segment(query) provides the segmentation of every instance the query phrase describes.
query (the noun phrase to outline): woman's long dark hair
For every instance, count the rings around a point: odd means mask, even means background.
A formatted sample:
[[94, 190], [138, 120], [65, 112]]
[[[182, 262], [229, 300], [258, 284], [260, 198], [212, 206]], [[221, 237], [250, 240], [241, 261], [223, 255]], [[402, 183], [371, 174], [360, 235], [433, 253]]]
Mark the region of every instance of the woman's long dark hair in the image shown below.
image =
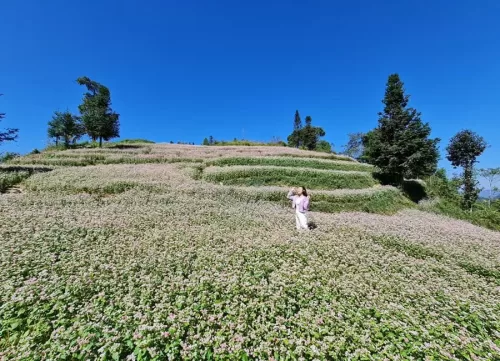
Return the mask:
[[302, 188], [303, 192], [302, 194], [307, 197], [308, 196], [306, 188], [304, 186], [300, 187]]

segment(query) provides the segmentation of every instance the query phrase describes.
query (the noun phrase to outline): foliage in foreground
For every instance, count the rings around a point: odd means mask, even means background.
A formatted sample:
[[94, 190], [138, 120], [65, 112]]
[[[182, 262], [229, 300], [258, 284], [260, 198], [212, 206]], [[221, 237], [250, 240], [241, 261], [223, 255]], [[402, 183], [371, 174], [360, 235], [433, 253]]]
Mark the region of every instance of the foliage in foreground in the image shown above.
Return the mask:
[[[500, 356], [500, 314], [497, 270], [500, 251], [498, 233], [424, 212], [399, 213], [391, 217], [362, 213], [327, 214], [313, 211], [309, 216], [319, 227], [310, 233], [295, 234], [293, 214], [284, 189], [222, 186], [194, 180], [188, 176], [194, 165], [190, 164], [122, 164], [59, 168], [47, 173], [34, 175], [24, 182], [28, 194], [0, 196], [0, 271], [0, 359], [203, 360], [377, 360], [419, 359], [491, 361]], [[313, 210], [331, 211], [346, 210], [393, 213], [408, 200], [392, 187], [356, 190], [312, 191]], [[100, 155], [105, 162], [126, 155], [131, 159], [159, 155], [176, 157], [176, 147], [151, 146], [152, 155], [143, 153], [147, 148], [114, 149], [56, 152], [56, 159]], [[363, 175], [373, 180], [369, 172], [338, 172], [293, 168], [293, 173], [343, 174], [348, 180]], [[287, 167], [233, 167], [212, 167], [216, 172], [250, 168], [262, 175], [262, 168], [270, 168], [287, 175]], [[283, 149], [252, 149], [229, 149], [230, 154], [276, 154]], [[192, 155], [197, 158], [218, 157], [219, 148], [200, 147]]]
[[[469, 271], [480, 265], [498, 265], [498, 235], [484, 231], [450, 229], [448, 234], [434, 228], [432, 240], [441, 242], [439, 252], [453, 254], [452, 260], [429, 257], [432, 253], [401, 249], [395, 241], [353, 229], [343, 221], [318, 214], [312, 215], [319, 226], [314, 232], [296, 235], [293, 229], [293, 211], [267, 202], [238, 201], [222, 187], [191, 181], [171, 165], [116, 165], [88, 168], [70, 168], [33, 176], [28, 182], [43, 185], [44, 191], [22, 197], [0, 198], [0, 260], [3, 291], [0, 295], [0, 356], [10, 360], [39, 359], [168, 360], [345, 360], [428, 359], [451, 360], [493, 360], [500, 355], [498, 293], [490, 277]], [[61, 194], [57, 189], [58, 182], [66, 183], [88, 174], [87, 185], [116, 180], [128, 176], [138, 182], [162, 185], [153, 192], [145, 188], [136, 188], [112, 197], [102, 198], [87, 195]], [[360, 227], [371, 224], [364, 214], [345, 214]], [[409, 235], [404, 233], [413, 224], [405, 220], [408, 228], [398, 227], [402, 237], [419, 236], [417, 231]], [[388, 227], [401, 216], [376, 223]], [[447, 223], [434, 216], [436, 226]], [[467, 269], [456, 266], [457, 262], [469, 265]], [[33, 211], [34, 203], [45, 212]], [[477, 237], [493, 237], [483, 242]]]

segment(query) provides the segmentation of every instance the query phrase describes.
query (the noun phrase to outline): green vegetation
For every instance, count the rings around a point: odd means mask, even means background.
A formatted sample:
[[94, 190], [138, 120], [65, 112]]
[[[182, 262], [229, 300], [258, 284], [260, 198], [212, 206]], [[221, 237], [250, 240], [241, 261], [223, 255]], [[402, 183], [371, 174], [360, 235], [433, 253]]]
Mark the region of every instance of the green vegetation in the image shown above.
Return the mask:
[[22, 182], [28, 178], [35, 173], [42, 173], [51, 171], [52, 169], [48, 168], [44, 168], [31, 166], [6, 166], [2, 165], [0, 168], [0, 193], [5, 193], [8, 189], [13, 187]]
[[[312, 153], [301, 154], [299, 158], [303, 158], [320, 159], [340, 160], [352, 162], [355, 162], [355, 160], [346, 156], [334, 154], [330, 154], [322, 155], [315, 153], [311, 152]], [[290, 157], [295, 158], [299, 156], [296, 154], [288, 154], [284, 153], [286, 154], [280, 154], [280, 157]]]
[[[229, 149], [226, 158], [216, 158], [219, 152], [197, 146], [182, 154], [184, 147], [132, 144], [128, 146], [46, 152], [12, 160], [67, 162], [80, 161], [98, 166], [80, 167], [58, 167], [48, 174], [37, 174], [24, 181], [23, 197], [6, 197], [10, 205], [3, 208], [0, 236], [0, 257], [7, 266], [0, 269], [5, 290], [0, 296], [0, 354], [11, 360], [22, 354], [26, 359], [111, 360], [210, 360], [291, 359], [345, 360], [364, 347], [366, 351], [355, 360], [395, 358], [465, 360], [472, 352], [482, 361], [495, 359], [498, 302], [494, 287], [499, 283], [497, 239], [495, 233], [416, 210], [398, 211], [416, 206], [396, 188], [375, 186], [370, 166], [354, 162], [304, 157], [302, 152], [283, 157], [275, 147], [263, 154], [251, 148]], [[315, 185], [319, 188], [311, 192], [311, 219], [317, 228], [309, 232], [296, 234], [286, 188], [228, 186], [235, 175], [243, 185], [253, 181], [268, 185], [271, 180], [288, 185]], [[460, 198], [451, 181], [438, 171], [428, 193], [434, 197]], [[141, 164], [146, 157], [184, 164]], [[224, 185], [208, 183], [202, 179], [222, 177]], [[364, 171], [341, 171], [328, 168], [340, 166]], [[319, 351], [294, 346], [308, 342]], [[331, 187], [350, 188], [354, 185], [364, 189], [325, 190]], [[128, 164], [100, 165], [124, 159]], [[460, 337], [467, 338], [467, 353]], [[410, 182], [415, 189], [424, 182]], [[451, 356], [441, 357], [444, 348]]]
[[477, 201], [480, 190], [475, 176], [474, 167], [478, 157], [483, 153], [487, 146], [485, 140], [477, 134], [469, 130], [464, 130], [456, 134], [451, 140], [447, 148], [447, 159], [451, 162], [454, 167], [462, 167], [463, 171], [461, 185], [463, 187], [462, 208], [465, 210], [470, 210]]
[[[392, 215], [403, 209], [413, 208], [414, 204], [404, 196], [397, 188], [381, 189], [370, 189], [363, 192], [348, 192], [328, 193], [317, 191], [313, 192], [311, 207], [311, 211], [316, 212], [334, 213], [343, 212], [361, 212]], [[219, 191], [219, 194], [229, 195], [240, 201], [268, 201], [278, 203], [285, 207], [290, 207], [290, 201], [285, 197], [286, 189], [261, 189], [238, 187], [228, 187]]]
[[132, 156], [108, 157], [103, 154], [89, 154], [69, 156], [56, 156], [52, 155], [46, 155], [41, 157], [19, 158], [14, 159], [8, 162], [10, 164], [23, 165], [21, 164], [35, 165], [58, 166], [74, 166], [79, 167], [103, 164], [132, 164], [179, 163], [202, 163], [204, 159], [196, 158], [168, 157], [136, 157]]
[[122, 193], [138, 186], [138, 182], [122, 181], [115, 182], [107, 182], [100, 184], [96, 183], [92, 185], [81, 184], [77, 182], [72, 183], [70, 182], [64, 184], [60, 183], [57, 183], [52, 186], [45, 184], [40, 185], [35, 182], [29, 182], [26, 186], [27, 190], [34, 192], [41, 191], [48, 192], [46, 191], [54, 192], [58, 191], [63, 193], [76, 194], [84, 193], [94, 195], [113, 195]]
[[420, 208], [423, 210], [445, 215], [453, 218], [463, 220], [487, 228], [500, 231], [500, 209], [496, 208], [495, 201], [490, 207], [487, 202], [475, 202], [470, 209], [464, 210], [462, 206], [464, 196], [458, 190], [462, 183], [462, 179], [447, 179], [445, 171], [441, 169], [434, 175], [425, 179], [425, 190], [428, 200], [420, 204]]
[[101, 84], [92, 80], [87, 77], [81, 77], [77, 79], [77, 83], [86, 87], [87, 91], [84, 96], [82, 103], [79, 108], [83, 125], [87, 134], [94, 142], [98, 140], [101, 148], [103, 140], [109, 140], [113, 138], [119, 137], [119, 114], [115, 113], [111, 108], [111, 94], [108, 88]]
[[376, 166], [379, 170], [380, 174], [392, 184], [401, 185], [405, 178], [419, 178], [433, 174], [436, 169], [439, 156], [438, 147], [439, 139], [433, 139], [429, 138], [431, 131], [430, 127], [427, 123], [423, 123], [417, 110], [408, 107], [409, 95], [405, 94], [404, 86], [398, 74], [391, 74], [388, 79], [385, 95], [383, 102], [385, 106], [383, 112], [379, 113], [378, 127], [365, 135], [363, 142], [364, 152], [363, 159]]
[[308, 168], [328, 170], [335, 170], [356, 171], [369, 172], [373, 171], [372, 167], [359, 163], [354, 162], [322, 160], [309, 158], [274, 157], [236, 157], [234, 158], [219, 158], [207, 161], [205, 165], [212, 166], [231, 166], [242, 165], [255, 166], [259, 165], [274, 166], [291, 167]]
[[306, 116], [305, 121], [306, 125], [302, 128], [302, 124], [298, 110], [297, 110], [295, 114], [294, 122], [293, 131], [288, 137], [288, 145], [292, 147], [305, 149], [310, 150], [318, 150], [319, 145], [322, 151], [328, 150], [324, 142], [320, 142], [320, 138], [326, 135], [326, 132], [320, 127], [316, 127], [312, 126], [312, 116]]
[[30, 173], [26, 171], [12, 171], [14, 172], [8, 171], [8, 172], [1, 169], [0, 170], [0, 193], [4, 193], [10, 188], [18, 184], [29, 177]]
[[56, 111], [53, 116], [52, 120], [48, 124], [48, 134], [49, 138], [54, 138], [56, 147], [59, 146], [59, 142], [62, 138], [64, 147], [69, 149], [70, 145], [75, 145], [78, 140], [85, 134], [85, 128], [81, 121], [81, 118], [76, 116], [72, 114], [68, 111], [64, 112], [60, 112]]
[[370, 173], [364, 172], [314, 170], [309, 168], [279, 167], [254, 167], [237, 166], [229, 168], [210, 167], [205, 170], [204, 179], [211, 182], [218, 182], [228, 185], [235, 185], [258, 186], [273, 185], [280, 186], [307, 185], [307, 189], [358, 189], [371, 187], [377, 184]]

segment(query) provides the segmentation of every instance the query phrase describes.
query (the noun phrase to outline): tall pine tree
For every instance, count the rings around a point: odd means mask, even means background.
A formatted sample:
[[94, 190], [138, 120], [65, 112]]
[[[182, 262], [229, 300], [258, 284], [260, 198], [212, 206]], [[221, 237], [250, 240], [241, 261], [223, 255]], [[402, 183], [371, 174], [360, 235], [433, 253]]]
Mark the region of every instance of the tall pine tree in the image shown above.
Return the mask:
[[379, 113], [378, 127], [370, 133], [369, 142], [365, 142], [365, 152], [369, 154], [370, 161], [379, 168], [382, 176], [389, 181], [400, 185], [405, 178], [417, 178], [434, 173], [437, 167], [437, 162], [439, 157], [437, 144], [441, 140], [429, 138], [431, 131], [429, 123], [423, 123], [417, 110], [408, 106], [410, 96], [405, 94], [404, 85], [397, 73], [389, 76], [383, 101], [384, 111]]
[[299, 112], [297, 109], [294, 118], [294, 125], [292, 134], [288, 137], [288, 140], [289, 146], [293, 147], [298, 148], [302, 145], [301, 142], [301, 136], [300, 136], [302, 128], [302, 123]]

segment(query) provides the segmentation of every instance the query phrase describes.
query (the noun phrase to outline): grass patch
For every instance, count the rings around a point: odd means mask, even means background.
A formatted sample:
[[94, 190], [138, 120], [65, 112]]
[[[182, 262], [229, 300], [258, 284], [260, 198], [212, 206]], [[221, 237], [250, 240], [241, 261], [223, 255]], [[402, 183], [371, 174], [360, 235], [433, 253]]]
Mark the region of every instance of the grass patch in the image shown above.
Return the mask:
[[335, 189], [359, 189], [373, 187], [376, 183], [370, 173], [362, 172], [333, 171], [279, 167], [243, 167], [220, 168], [216, 167], [207, 168], [203, 179], [212, 182], [222, 183], [226, 185], [259, 186], [266, 186], [270, 185], [281, 186], [298, 186], [302, 185], [309, 189], [322, 189], [326, 190]]
[[358, 171], [367, 172], [371, 172], [373, 168], [363, 164], [354, 162], [340, 161], [322, 160], [311, 158], [270, 157], [234, 157], [232, 158], [221, 158], [207, 161], [206, 164], [210, 166], [235, 166], [239, 165], [244, 166], [269, 166], [292, 167], [311, 168], [315, 169], [332, 170]]

